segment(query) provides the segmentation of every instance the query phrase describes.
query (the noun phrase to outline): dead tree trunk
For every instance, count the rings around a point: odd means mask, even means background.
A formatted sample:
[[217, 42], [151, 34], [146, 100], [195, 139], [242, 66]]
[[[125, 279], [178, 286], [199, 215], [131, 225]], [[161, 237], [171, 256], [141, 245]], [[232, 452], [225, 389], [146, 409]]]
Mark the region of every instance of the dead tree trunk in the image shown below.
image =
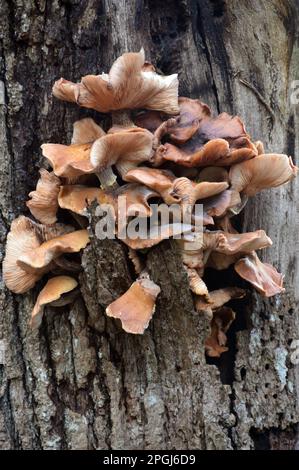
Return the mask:
[[[290, 359], [292, 340], [299, 340], [298, 300], [299, 282], [296, 243], [298, 239], [298, 180], [285, 187], [263, 193], [247, 206], [241, 224], [247, 229], [264, 228], [275, 243], [262, 256], [285, 273], [286, 294], [265, 302], [253, 293], [249, 302], [237, 304], [238, 317], [230, 334], [230, 351], [217, 361], [206, 363], [203, 346], [208, 324], [196, 314], [181, 263], [171, 242], [165, 242], [150, 251], [147, 262], [152, 278], [163, 288], [154, 318], [144, 336], [127, 335], [103, 313], [105, 306], [126, 290], [133, 276], [125, 247], [116, 241], [93, 242], [83, 254], [82, 297], [68, 310], [48, 310], [42, 328], [33, 334], [27, 326], [37, 289], [23, 296], [14, 296], [2, 286], [1, 294], [0, 337], [4, 353], [0, 367], [0, 449], [224, 449], [293, 448], [296, 444], [296, 427], [299, 420], [299, 370]], [[143, 45], [147, 55], [165, 74], [179, 72], [181, 96], [199, 97], [215, 110], [241, 114], [251, 135], [265, 143], [268, 152], [274, 150], [297, 157], [299, 110], [290, 100], [291, 82], [299, 79], [298, 4], [293, 0], [230, 0], [53, 0], [3, 0], [0, 4], [0, 165], [1, 242], [5, 242], [6, 233], [13, 218], [26, 212], [24, 202], [35, 185], [41, 160], [40, 143], [47, 142], [69, 143], [73, 121], [89, 112], [53, 99], [50, 92], [53, 81], [61, 76], [77, 81], [85, 74], [106, 71], [117, 56], [126, 51], [137, 51]]]

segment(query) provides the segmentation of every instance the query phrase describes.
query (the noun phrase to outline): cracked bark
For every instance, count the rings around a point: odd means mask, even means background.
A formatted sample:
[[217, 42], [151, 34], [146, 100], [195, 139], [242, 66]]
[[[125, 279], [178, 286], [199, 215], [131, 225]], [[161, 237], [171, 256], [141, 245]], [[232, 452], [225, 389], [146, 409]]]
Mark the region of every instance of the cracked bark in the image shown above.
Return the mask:
[[[82, 295], [70, 309], [47, 309], [42, 328], [37, 333], [28, 330], [28, 320], [39, 286], [24, 296], [14, 296], [2, 286], [1, 295], [0, 338], [5, 346], [5, 361], [0, 366], [0, 448], [27, 449], [160, 449], [203, 449], [292, 448], [296, 446], [296, 426], [299, 420], [299, 371], [290, 362], [291, 341], [299, 338], [298, 317], [298, 266], [295, 254], [298, 231], [298, 181], [284, 188], [263, 193], [249, 203], [240, 222], [245, 230], [264, 227], [274, 242], [262, 259], [273, 263], [285, 274], [286, 294], [266, 302], [253, 294], [248, 302], [237, 304], [238, 317], [230, 334], [230, 351], [217, 362], [205, 360], [203, 345], [208, 326], [193, 310], [192, 300], [175, 246], [169, 240], [152, 249], [147, 259], [147, 269], [162, 289], [154, 319], [143, 337], [123, 333], [116, 322], [104, 315], [105, 306], [126, 290], [132, 281], [132, 271], [126, 248], [118, 242], [93, 240], [83, 255]], [[2, 247], [12, 218], [26, 211], [24, 202], [36, 183], [38, 167], [43, 163], [39, 147], [42, 142], [69, 143], [73, 121], [83, 116], [96, 114], [51, 98], [51, 83], [61, 75], [75, 81], [85, 74], [107, 70], [116, 57], [127, 50], [138, 50], [143, 44], [147, 56], [165, 73], [179, 72], [181, 95], [199, 97], [217, 111], [237, 113], [243, 117], [252, 136], [265, 142], [267, 151], [281, 151], [295, 156], [298, 145], [298, 107], [290, 104], [290, 82], [298, 78], [298, 3], [294, 1], [252, 1], [167, 0], [163, 2], [143, 0], [61, 0], [3, 1], [0, 6], [0, 141], [1, 145], [0, 232]], [[94, 215], [90, 231], [97, 221]]]

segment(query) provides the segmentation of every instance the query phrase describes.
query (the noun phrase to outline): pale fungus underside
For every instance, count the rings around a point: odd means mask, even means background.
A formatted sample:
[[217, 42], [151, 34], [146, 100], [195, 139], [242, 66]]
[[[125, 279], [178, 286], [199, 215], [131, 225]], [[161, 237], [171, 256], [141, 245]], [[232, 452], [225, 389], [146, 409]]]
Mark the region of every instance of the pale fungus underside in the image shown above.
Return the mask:
[[[226, 333], [236, 314], [227, 304], [230, 300], [245, 297], [245, 290], [237, 286], [210, 290], [204, 280], [205, 268], [212, 268], [214, 275], [232, 265], [239, 276], [253, 286], [261, 295], [269, 297], [283, 292], [283, 276], [272, 266], [259, 260], [256, 251], [271, 246], [272, 242], [263, 230], [247, 233], [238, 233], [234, 227], [234, 218], [245, 206], [248, 199], [260, 191], [287, 183], [296, 176], [297, 170], [289, 156], [280, 154], [265, 154], [262, 142], [252, 142], [240, 117], [222, 113], [214, 118], [209, 107], [197, 99], [178, 97], [178, 79], [176, 74], [169, 76], [159, 75], [151, 64], [146, 63], [143, 50], [138, 53], [127, 53], [116, 59], [108, 74], [84, 76], [79, 84], [61, 78], [53, 85], [54, 97], [103, 113], [111, 113], [113, 126], [105, 131], [91, 118], [84, 118], [74, 123], [71, 145], [48, 143], [42, 145], [42, 151], [53, 170], [41, 169], [37, 185], [26, 205], [37, 222], [21, 215], [12, 224], [7, 240], [3, 270], [5, 285], [14, 293], [23, 293], [32, 288], [44, 275], [48, 278], [36, 301], [30, 323], [36, 329], [41, 323], [45, 305], [59, 306], [72, 302], [78, 281], [78, 254], [89, 242], [87, 225], [88, 205], [95, 200], [100, 207], [109, 204], [114, 208], [115, 236], [120, 238], [120, 219], [124, 214], [128, 223], [137, 215], [146, 219], [152, 216], [151, 199], [167, 205], [176, 204], [181, 215], [191, 214], [190, 225], [160, 224], [149, 229], [148, 239], [121, 237], [136, 270], [136, 280], [123, 295], [107, 306], [106, 312], [108, 316], [120, 319], [122, 327], [128, 333], [141, 334], [145, 331], [155, 310], [155, 301], [163, 286], [158, 286], [150, 279], [138, 254], [138, 250], [147, 250], [169, 236], [182, 235], [177, 241], [197, 312], [211, 319], [211, 332], [205, 344], [207, 355], [218, 358], [226, 349]], [[200, 237], [194, 237], [195, 222], [199, 219], [194, 210], [197, 202], [203, 206], [200, 221], [204, 229]], [[74, 227], [80, 222], [80, 229], [58, 222], [64, 218], [65, 210], [74, 216]], [[120, 196], [125, 197], [126, 205], [125, 213], [121, 213]], [[63, 275], [55, 276], [58, 268]]]

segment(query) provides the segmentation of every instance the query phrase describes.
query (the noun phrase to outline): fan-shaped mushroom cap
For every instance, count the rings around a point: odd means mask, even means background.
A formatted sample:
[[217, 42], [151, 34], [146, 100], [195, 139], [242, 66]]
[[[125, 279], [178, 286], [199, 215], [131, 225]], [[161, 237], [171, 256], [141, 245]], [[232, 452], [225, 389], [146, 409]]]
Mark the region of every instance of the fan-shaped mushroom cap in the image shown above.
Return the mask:
[[85, 186], [79, 185], [65, 185], [60, 187], [58, 198], [58, 203], [61, 208], [70, 210], [80, 215], [85, 215], [87, 206], [93, 202], [91, 201], [97, 200], [99, 204], [107, 203], [111, 203], [112, 196], [110, 196], [100, 189], [95, 187], [91, 188]]
[[55, 259], [63, 253], [73, 253], [78, 252], [88, 244], [89, 241], [88, 230], [79, 230], [52, 239], [31, 250], [24, 251], [17, 259], [17, 265], [25, 271], [29, 273], [44, 272], [44, 269]]
[[122, 327], [126, 332], [136, 334], [143, 334], [149, 323], [155, 310], [155, 301], [160, 292], [160, 287], [148, 278], [144, 278], [140, 277], [137, 281], [135, 281], [127, 291], [119, 298], [113, 302], [107, 307], [106, 312], [108, 316], [120, 319], [122, 324]]
[[[229, 233], [223, 232], [224, 238], [220, 242], [214, 249], [219, 252], [228, 255], [233, 255], [237, 253], [249, 253], [255, 250], [265, 248], [272, 245], [272, 241], [266, 234], [264, 230], [257, 230], [257, 231], [245, 233]], [[214, 232], [210, 232], [213, 234]]]
[[41, 325], [45, 305], [50, 304], [55, 301], [61, 298], [62, 295], [71, 291], [77, 286], [77, 281], [71, 277], [67, 276], [57, 276], [49, 280], [41, 291], [38, 296], [34, 307], [32, 311], [30, 324], [33, 329], [37, 328]]
[[195, 303], [197, 311], [208, 311], [211, 316], [213, 311], [221, 307], [228, 302], [233, 299], [238, 299], [243, 298], [246, 294], [246, 290], [236, 287], [228, 287], [212, 291], [209, 292], [209, 297], [208, 301], [201, 296], [197, 296]]
[[8, 289], [15, 293], [23, 293], [31, 289], [38, 280], [42, 277], [43, 273], [38, 272], [33, 272], [29, 273], [23, 270], [17, 263], [17, 261], [22, 254], [33, 251], [33, 252], [41, 245], [41, 238], [35, 224], [29, 219], [23, 216], [20, 216], [12, 222], [10, 231], [7, 236], [6, 253], [3, 263], [3, 275], [4, 281]]
[[88, 174], [96, 172], [94, 168], [90, 162], [91, 143], [83, 144], [74, 144], [70, 145], [52, 144], [50, 143], [41, 145], [43, 155], [49, 160], [53, 168], [55, 175], [67, 178], [71, 180], [74, 179], [83, 174]]
[[229, 349], [225, 346], [227, 341], [226, 333], [235, 318], [235, 312], [231, 309], [227, 307], [221, 307], [214, 312], [213, 318], [211, 324], [211, 332], [210, 336], [206, 340], [205, 344], [206, 354], [210, 357], [220, 357], [220, 355]]
[[71, 144], [83, 144], [93, 142], [99, 138], [104, 136], [106, 134], [102, 128], [98, 125], [95, 122], [92, 118], [84, 118], [77, 121], [73, 124], [73, 132]]
[[40, 169], [40, 177], [38, 181], [36, 186], [36, 190], [29, 193], [29, 197], [31, 197], [31, 200], [27, 201], [26, 204], [32, 214], [36, 219], [44, 224], [51, 224], [55, 223], [57, 219], [56, 215], [58, 207], [58, 202], [57, 200], [59, 191], [60, 183], [59, 177], [58, 179], [53, 172], [49, 172], [44, 169]]
[[253, 285], [263, 296], [268, 297], [284, 292], [283, 283], [283, 275], [277, 272], [277, 270], [271, 265], [267, 263], [263, 263], [258, 257], [256, 253], [253, 252], [245, 257], [240, 259], [235, 263], [234, 267], [237, 273], [244, 279]]
[[229, 208], [234, 207], [241, 202], [239, 194], [235, 191], [227, 190], [223, 190], [220, 194], [201, 200], [203, 207], [204, 212], [209, 216], [216, 217], [220, 217], [224, 215]]
[[192, 181], [185, 177], [175, 179], [173, 183], [173, 188], [171, 194], [171, 196], [175, 197], [177, 200], [181, 200], [181, 204], [184, 206], [191, 206], [192, 209], [197, 200], [205, 199], [220, 193], [228, 188], [228, 183], [224, 182], [217, 183], [211, 182], [206, 182], [196, 183]]
[[130, 168], [135, 167], [142, 162], [151, 160], [153, 153], [152, 147], [153, 137], [151, 133], [145, 129], [137, 128], [131, 128], [115, 133], [109, 134], [95, 141], [92, 146], [90, 156], [91, 163], [97, 172], [101, 172], [111, 166], [116, 164], [118, 170], [122, 177]]
[[127, 184], [121, 187], [114, 191], [113, 195], [114, 199], [115, 210], [117, 211], [119, 208], [119, 197], [125, 197], [126, 201], [126, 216], [128, 217], [136, 215], [140, 217], [150, 217], [152, 214], [152, 210], [147, 201], [151, 198], [160, 196], [156, 192], [142, 185], [133, 183], [134, 184]]
[[180, 113], [178, 117], [174, 126], [170, 130], [170, 138], [174, 143], [178, 144], [182, 144], [192, 138], [195, 133], [199, 128], [201, 121], [205, 119], [211, 115], [210, 108], [205, 104], [196, 99], [194, 99], [183, 97], [179, 97], [179, 103]]
[[175, 180], [175, 176], [169, 171], [165, 170], [155, 169], [144, 167], [140, 167], [129, 170], [123, 178], [125, 181], [132, 182], [137, 182], [143, 184], [148, 187], [160, 194], [164, 201], [168, 204], [172, 204], [178, 202], [178, 199], [170, 194], [172, 190], [173, 181]]
[[241, 161], [250, 159], [257, 155], [257, 150], [254, 144], [251, 142], [243, 124], [239, 117], [233, 117], [223, 113], [215, 118], [207, 117], [201, 120], [198, 130], [193, 137], [179, 148], [169, 143], [162, 145], [157, 149], [155, 157], [157, 161], [169, 160], [188, 167], [199, 166], [228, 166]]
[[131, 248], [135, 250], [139, 250], [151, 247], [161, 242], [162, 240], [170, 238], [184, 233], [188, 233], [192, 231], [193, 226], [188, 224], [174, 223], [164, 224], [154, 226], [150, 226], [147, 232], [141, 236], [134, 238], [121, 238], [124, 243]]
[[134, 109], [138, 108], [158, 110], [170, 114], [177, 114], [179, 110], [178, 105], [178, 83], [177, 74], [166, 76], [162, 76], [153, 71], [152, 67], [144, 67], [145, 61], [144, 52], [142, 48], [139, 53], [126, 53], [121, 56], [115, 61], [110, 70], [109, 75], [104, 74], [100, 75], [88, 75], [82, 78], [81, 83], [77, 84], [61, 79], [54, 83], [53, 93], [57, 98], [75, 102], [81, 106], [94, 109], [100, 112], [108, 112], [123, 109]]
[[279, 186], [291, 180], [296, 176], [298, 169], [293, 163], [291, 157], [281, 154], [264, 154], [246, 162], [243, 162], [233, 166], [230, 170], [229, 176], [232, 189], [251, 197], [263, 189]]

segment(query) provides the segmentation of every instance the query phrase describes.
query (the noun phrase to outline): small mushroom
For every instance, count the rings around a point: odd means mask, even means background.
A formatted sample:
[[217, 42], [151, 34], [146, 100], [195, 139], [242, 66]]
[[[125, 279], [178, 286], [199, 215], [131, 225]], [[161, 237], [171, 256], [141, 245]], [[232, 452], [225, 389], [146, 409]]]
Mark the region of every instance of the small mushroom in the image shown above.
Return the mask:
[[259, 141], [257, 141], [254, 143], [257, 149], [258, 155], [260, 155], [265, 154], [264, 147], [264, 146], [263, 142]]
[[121, 320], [122, 327], [126, 332], [136, 334], [143, 334], [149, 323], [155, 310], [155, 305], [156, 299], [160, 292], [160, 287], [150, 280], [148, 276], [141, 275], [123, 295], [109, 305], [106, 309], [107, 315]]
[[[154, 225], [150, 224], [149, 229], [146, 224], [147, 229], [145, 233], [142, 232], [133, 238], [127, 237], [123, 237], [122, 231], [120, 236], [118, 232], [118, 237], [129, 247], [135, 250], [139, 250], [149, 248], [161, 242], [162, 240], [177, 236], [185, 233], [192, 232], [193, 226], [188, 224], [176, 223], [164, 223], [166, 224]], [[149, 221], [151, 219], [146, 219]]]
[[188, 266], [184, 266], [188, 276], [189, 285], [190, 289], [193, 293], [206, 299], [207, 302], [209, 302], [209, 294], [208, 289], [204, 281], [203, 280], [200, 276], [196, 269], [187, 267]]
[[165, 170], [155, 169], [144, 167], [140, 167], [129, 170], [123, 178], [125, 181], [132, 182], [137, 182], [143, 184], [148, 187], [160, 194], [163, 199], [165, 203], [169, 204], [177, 203], [179, 199], [175, 195], [171, 195], [173, 188], [173, 181], [175, 180], [175, 176], [169, 171]]
[[22, 269], [17, 263], [17, 261], [22, 254], [33, 251], [34, 253], [41, 243], [41, 238], [37, 227], [31, 220], [24, 216], [20, 216], [12, 222], [10, 230], [7, 237], [6, 252], [3, 264], [3, 276], [5, 284], [13, 293], [23, 293], [31, 289], [42, 276], [44, 272], [28, 272]]
[[61, 208], [70, 210], [75, 213], [81, 215], [86, 215], [86, 207], [90, 204], [95, 200], [97, 200], [99, 204], [107, 203], [107, 204], [111, 202], [112, 196], [107, 195], [104, 191], [99, 188], [94, 187], [92, 188], [81, 185], [65, 185], [60, 187], [58, 198], [58, 203]]
[[89, 143], [93, 142], [99, 138], [104, 136], [106, 134], [100, 126], [96, 124], [92, 118], [83, 118], [83, 119], [76, 121], [73, 126], [73, 133], [71, 143], [74, 144], [82, 144]]
[[209, 216], [214, 217], [223, 217], [230, 208], [235, 207], [240, 204], [241, 200], [238, 192], [229, 190], [224, 190], [219, 194], [209, 197], [205, 199], [201, 200], [203, 207], [204, 212]]
[[273, 266], [267, 263], [263, 263], [258, 257], [256, 253], [252, 252], [245, 257], [240, 259], [235, 263], [234, 268], [238, 275], [253, 285], [259, 293], [266, 297], [270, 297], [274, 295], [279, 294], [285, 291], [283, 287], [283, 275], [278, 272]]
[[109, 134], [95, 141], [92, 146], [90, 153], [90, 161], [101, 182], [102, 186], [105, 188], [111, 184], [107, 181], [104, 171], [107, 171], [112, 165], [116, 165], [118, 171], [122, 177], [132, 168], [137, 166], [144, 161], [151, 161], [153, 154], [152, 146], [153, 144], [153, 135], [145, 129], [137, 128], [129, 128], [113, 133]]
[[67, 276], [57, 276], [49, 280], [41, 291], [38, 296], [34, 307], [32, 311], [30, 325], [33, 329], [37, 329], [41, 324], [45, 306], [47, 305], [51, 305], [65, 294], [73, 290], [78, 284], [76, 280], [71, 277]]
[[[220, 232], [218, 233], [223, 233], [224, 237], [214, 248], [214, 250], [227, 255], [233, 255], [239, 253], [249, 253], [255, 250], [265, 248], [272, 245], [272, 241], [266, 234], [264, 230], [257, 230], [257, 231], [245, 233], [236, 233]], [[214, 235], [217, 232], [210, 232]]]
[[231, 184], [231, 188], [247, 196], [253, 196], [260, 191], [267, 188], [271, 188], [279, 186], [291, 180], [296, 176], [298, 169], [293, 163], [291, 158], [283, 154], [264, 154], [246, 162], [243, 162], [233, 166], [230, 170], [229, 177]]
[[181, 203], [183, 214], [187, 211], [191, 213], [195, 204], [197, 200], [205, 199], [212, 196], [216, 195], [222, 192], [228, 188], [228, 183], [224, 182], [217, 183], [213, 182], [206, 182], [196, 183], [192, 181], [185, 177], [181, 177], [174, 180], [172, 189], [171, 196], [182, 202]]
[[[123, 215], [126, 217], [136, 216], [141, 217], [150, 217], [152, 214], [152, 210], [148, 202], [149, 198], [157, 197], [160, 195], [151, 189], [139, 184], [126, 184], [117, 189], [113, 193], [114, 207], [117, 212], [117, 218]], [[121, 203], [125, 203], [125, 208], [123, 204], [120, 207], [120, 197], [125, 198]]]
[[77, 230], [77, 231], [53, 238], [37, 246], [33, 249], [23, 250], [22, 254], [17, 259], [16, 263], [20, 268], [28, 273], [44, 273], [47, 268], [49, 267], [50, 263], [64, 253], [75, 253], [86, 247], [89, 242], [88, 230]]
[[74, 181], [81, 175], [95, 173], [95, 168], [91, 165], [90, 161], [91, 143], [66, 145], [48, 143], [41, 146], [43, 155], [48, 159], [56, 176], [68, 178], [69, 180]]
[[210, 291], [208, 300], [201, 295], [196, 297], [195, 305], [198, 312], [204, 311], [208, 317], [213, 318], [213, 311], [214, 311], [221, 307], [228, 302], [233, 299], [238, 299], [243, 298], [246, 294], [246, 290], [236, 287], [226, 287], [218, 290]]
[[211, 332], [205, 343], [205, 347], [207, 356], [212, 357], [220, 357], [222, 353], [228, 351], [228, 347], [225, 346], [227, 342], [227, 338], [226, 334], [231, 324], [235, 318], [235, 312], [230, 308], [226, 307], [222, 307], [214, 311], [213, 318], [211, 324]]
[[179, 97], [178, 101], [180, 110], [179, 116], [176, 119], [176, 123], [169, 129], [170, 138], [174, 143], [179, 145], [184, 143], [193, 137], [193, 136], [198, 130], [202, 121], [208, 118], [211, 114], [210, 108], [207, 105], [196, 99], [192, 99], [184, 97]]
[[142, 49], [137, 53], [126, 53], [121, 56], [115, 61], [110, 70], [109, 75], [105, 74], [99, 75], [88, 75], [82, 78], [81, 83], [76, 84], [63, 79], [58, 80], [53, 87], [53, 93], [57, 98], [69, 101], [75, 102], [81, 106], [94, 109], [103, 113], [124, 109], [149, 109], [161, 111], [170, 114], [177, 114], [179, 110], [178, 105], [178, 83], [177, 74], [166, 76], [158, 75], [152, 68], [147, 66], [144, 68], [145, 61], [144, 50]]
[[191, 139], [180, 147], [177, 147], [169, 143], [160, 146], [156, 152], [155, 158], [158, 162], [165, 161], [173, 161], [181, 165], [189, 167], [214, 166], [229, 166], [238, 162], [251, 159], [257, 155], [257, 150], [254, 144], [251, 142], [243, 124], [239, 117], [232, 117], [224, 112], [215, 118], [208, 117], [201, 120], [198, 130]]
[[49, 172], [45, 169], [41, 169], [39, 173], [40, 173], [40, 177], [37, 183], [36, 190], [29, 193], [29, 197], [31, 197], [31, 200], [27, 201], [26, 204], [30, 211], [33, 216], [39, 221], [44, 224], [54, 224], [57, 220], [56, 214], [58, 209], [58, 198], [59, 188], [61, 183], [59, 179], [53, 172]]

